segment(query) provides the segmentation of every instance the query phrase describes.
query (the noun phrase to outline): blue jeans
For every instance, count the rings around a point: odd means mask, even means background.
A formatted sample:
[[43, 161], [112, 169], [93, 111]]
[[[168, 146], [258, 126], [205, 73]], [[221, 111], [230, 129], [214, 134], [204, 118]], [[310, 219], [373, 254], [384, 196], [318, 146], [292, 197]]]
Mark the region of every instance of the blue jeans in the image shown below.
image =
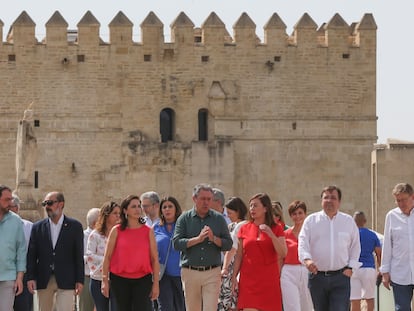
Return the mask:
[[332, 275], [326, 276], [321, 273], [315, 275], [311, 274], [309, 276], [309, 287], [315, 311], [348, 311], [350, 306], [350, 278], [346, 276], [342, 272]]
[[109, 299], [102, 295], [101, 290], [101, 281], [90, 279], [89, 289], [96, 307], [96, 311], [115, 311], [117, 310], [116, 306], [115, 299], [111, 293], [110, 292], [110, 297]]
[[395, 306], [395, 310], [398, 311], [411, 311], [411, 302], [413, 295], [414, 285], [401, 285], [391, 282], [391, 285], [393, 289], [393, 293]]

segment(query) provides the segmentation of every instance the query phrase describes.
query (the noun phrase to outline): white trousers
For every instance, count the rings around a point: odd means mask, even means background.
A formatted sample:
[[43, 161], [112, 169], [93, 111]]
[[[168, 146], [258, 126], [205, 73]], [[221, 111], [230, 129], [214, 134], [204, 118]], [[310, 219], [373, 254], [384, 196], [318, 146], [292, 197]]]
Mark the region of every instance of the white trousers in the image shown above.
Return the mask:
[[282, 293], [283, 305], [284, 310], [291, 311], [309, 311], [313, 310], [313, 306], [311, 297], [310, 292], [308, 286], [308, 271], [305, 266], [301, 265], [283, 265], [281, 273], [281, 289]]

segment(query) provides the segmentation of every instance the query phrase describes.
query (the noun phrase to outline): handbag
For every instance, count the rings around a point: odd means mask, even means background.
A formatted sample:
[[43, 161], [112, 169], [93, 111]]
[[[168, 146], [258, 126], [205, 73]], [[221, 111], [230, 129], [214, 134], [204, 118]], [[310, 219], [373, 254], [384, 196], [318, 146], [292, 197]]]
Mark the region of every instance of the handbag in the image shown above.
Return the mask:
[[164, 264], [160, 263], [160, 267], [159, 278], [161, 280], [165, 272], [166, 266], [168, 259], [170, 251], [171, 243], [172, 245], [171, 240], [170, 240], [167, 252], [166, 258]]

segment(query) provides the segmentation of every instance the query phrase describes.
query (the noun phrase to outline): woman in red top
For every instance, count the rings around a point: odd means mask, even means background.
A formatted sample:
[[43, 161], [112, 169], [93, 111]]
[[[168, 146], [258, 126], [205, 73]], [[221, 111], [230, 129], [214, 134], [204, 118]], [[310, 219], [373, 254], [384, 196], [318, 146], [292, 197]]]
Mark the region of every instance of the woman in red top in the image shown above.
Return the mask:
[[284, 310], [295, 311], [307, 311], [312, 310], [312, 302], [308, 286], [308, 271], [305, 266], [301, 264], [298, 258], [298, 236], [306, 216], [306, 204], [301, 201], [294, 201], [288, 206], [288, 211], [294, 225], [284, 232], [288, 251], [286, 257], [284, 258], [281, 276], [281, 284]]
[[159, 289], [159, 265], [157, 248], [153, 229], [146, 226], [144, 221], [141, 207], [141, 203], [138, 196], [130, 195], [121, 202], [121, 224], [114, 226], [109, 235], [104, 257], [101, 289], [104, 296], [108, 297], [109, 293], [109, 278], [111, 288], [116, 300], [118, 310], [125, 311], [133, 311], [138, 310], [151, 311], [152, 305], [151, 301], [158, 299]]
[[273, 217], [271, 201], [268, 195], [264, 193], [260, 193], [253, 196], [249, 202], [249, 221], [241, 227], [238, 234], [239, 240], [239, 244], [235, 259], [232, 283], [237, 284], [236, 275], [240, 272], [238, 287], [239, 293], [237, 308], [241, 310], [282, 311], [282, 303], [279, 277], [278, 254], [284, 258], [287, 250], [282, 226], [276, 224]]

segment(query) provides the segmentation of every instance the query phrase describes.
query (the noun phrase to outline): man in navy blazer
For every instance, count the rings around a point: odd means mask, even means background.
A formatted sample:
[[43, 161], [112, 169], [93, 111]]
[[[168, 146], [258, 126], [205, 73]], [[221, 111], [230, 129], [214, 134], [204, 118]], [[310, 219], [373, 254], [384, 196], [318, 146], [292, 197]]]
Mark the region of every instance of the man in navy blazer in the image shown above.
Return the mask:
[[51, 311], [54, 309], [61, 311], [69, 311], [73, 310], [74, 295], [79, 295], [82, 290], [84, 281], [83, 240], [83, 229], [81, 223], [74, 219], [67, 217], [63, 214], [64, 203], [64, 197], [62, 193], [58, 192], [49, 192], [42, 203], [46, 210], [48, 217], [33, 224], [28, 250], [27, 259], [27, 287], [32, 294], [37, 289], [39, 305], [39, 311]]

